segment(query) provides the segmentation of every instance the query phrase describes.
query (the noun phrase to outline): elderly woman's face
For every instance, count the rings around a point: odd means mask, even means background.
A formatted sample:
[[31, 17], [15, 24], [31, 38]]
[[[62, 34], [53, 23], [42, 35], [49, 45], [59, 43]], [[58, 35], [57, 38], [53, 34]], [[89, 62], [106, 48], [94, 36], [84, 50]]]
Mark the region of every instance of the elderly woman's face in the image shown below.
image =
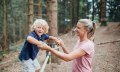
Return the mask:
[[83, 24], [79, 22], [77, 24], [76, 30], [77, 36], [83, 36], [86, 32], [86, 30]]

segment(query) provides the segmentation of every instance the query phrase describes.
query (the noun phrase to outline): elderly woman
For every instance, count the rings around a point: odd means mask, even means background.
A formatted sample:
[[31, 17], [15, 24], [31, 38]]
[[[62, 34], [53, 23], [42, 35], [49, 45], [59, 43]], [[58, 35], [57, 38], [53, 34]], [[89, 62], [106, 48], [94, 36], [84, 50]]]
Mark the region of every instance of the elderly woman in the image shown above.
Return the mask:
[[94, 55], [94, 45], [93, 41], [90, 40], [90, 39], [93, 35], [95, 31], [95, 22], [94, 24], [91, 20], [87, 19], [80, 19], [77, 24], [77, 26], [75, 30], [77, 35], [79, 38], [79, 39], [74, 47], [73, 51], [71, 52], [69, 52], [66, 48], [64, 44], [60, 39], [60, 42], [59, 43], [62, 48], [64, 52], [64, 53], [58, 51], [53, 49], [53, 48], [50, 47], [46, 45], [40, 46], [42, 45], [38, 45], [38, 47], [41, 47], [41, 49], [50, 51], [52, 53], [58, 57], [64, 60], [65, 61], [69, 61], [73, 60], [72, 72], [92, 72], [92, 68], [91, 65], [92, 59]]

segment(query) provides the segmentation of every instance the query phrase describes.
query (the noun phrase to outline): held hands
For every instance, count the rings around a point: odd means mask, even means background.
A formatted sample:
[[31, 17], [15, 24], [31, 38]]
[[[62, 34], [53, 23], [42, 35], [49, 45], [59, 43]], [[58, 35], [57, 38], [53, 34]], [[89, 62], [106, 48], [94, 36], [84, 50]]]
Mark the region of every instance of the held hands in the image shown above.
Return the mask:
[[49, 36], [50, 39], [54, 40], [56, 44], [61, 46], [63, 43], [63, 41], [59, 38], [53, 36]]
[[69, 53], [69, 51], [67, 51], [63, 41], [61, 40], [63, 39], [58, 38], [57, 43], [60, 47], [61, 45], [61, 47], [65, 53]]
[[[36, 46], [39, 48], [43, 50], [50, 50], [52, 48], [45, 43], [41, 41], [39, 41], [40, 43]], [[55, 41], [57, 44], [58, 45], [62, 47], [64, 47], [64, 42], [59, 38], [58, 37]]]
[[64, 45], [64, 41], [63, 43], [62, 39], [58, 38], [56, 40], [57, 45], [61, 46], [62, 48]]

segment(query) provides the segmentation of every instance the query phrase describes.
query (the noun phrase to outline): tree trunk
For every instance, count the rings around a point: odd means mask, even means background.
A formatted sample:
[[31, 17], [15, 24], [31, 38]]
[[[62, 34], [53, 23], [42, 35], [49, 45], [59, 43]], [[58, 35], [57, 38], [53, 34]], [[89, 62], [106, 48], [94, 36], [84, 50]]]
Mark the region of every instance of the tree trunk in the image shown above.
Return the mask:
[[9, 50], [9, 43], [8, 34], [8, 30], [7, 17], [7, 0], [3, 0], [4, 5], [3, 3], [4, 7], [3, 5], [4, 9], [4, 16], [3, 14], [4, 18], [3, 23], [4, 24], [3, 29], [3, 31], [4, 43], [3, 51]]
[[71, 17], [70, 15], [71, 19], [71, 27], [70, 25], [71, 29], [74, 25], [74, 0], [72, 0], [70, 1], [71, 5], [71, 10], [70, 11], [71, 15], [70, 13]]
[[16, 23], [17, 25], [16, 21], [14, 25], [14, 23], [11, 24], [13, 24], [12, 29], [13, 33], [12, 31], [13, 35], [12, 34], [13, 38], [13, 43], [17, 42], [16, 41], [16, 36], [15, 29], [16, 31], [15, 26]]
[[92, 9], [93, 7], [92, 16], [92, 22], [94, 19], [94, 10], [95, 12], [94, 2], [96, 1], [92, 0]]
[[56, 33], [58, 33], [57, 20], [57, 0], [47, 0], [47, 20], [50, 27], [49, 34], [55, 36], [59, 35]]
[[79, 0], [73, 0], [74, 2], [74, 25], [72, 26], [75, 26], [76, 25], [79, 18]]
[[[53, 36], [58, 36], [58, 34], [56, 33], [58, 33], [57, 20], [57, 0], [47, 0], [47, 21], [49, 25], [50, 29], [49, 30], [49, 34]], [[59, 65], [59, 59], [53, 55], [52, 54], [51, 59], [52, 63], [58, 63]], [[50, 41], [50, 43], [53, 43], [53, 41]]]
[[38, 19], [42, 18], [42, 2], [41, 1], [43, 0], [34, 0], [34, 17], [36, 18], [40, 18]]
[[19, 39], [19, 43], [23, 42], [22, 41], [22, 25], [23, 24], [19, 23], [19, 36], [18, 34]]
[[28, 25], [27, 23], [25, 27], [27, 27], [25, 29], [26, 33], [24, 34], [28, 35], [29, 32], [32, 24], [33, 24], [33, 17], [34, 19], [33, 12], [33, 0], [28, 0]]
[[79, 18], [79, 0], [71, 0], [70, 4], [71, 2], [71, 15], [70, 13], [71, 17], [71, 28], [75, 26], [76, 25]]
[[100, 13], [101, 17], [100, 16], [101, 20], [100, 18], [101, 21], [101, 26], [107, 26], [106, 19], [106, 0], [101, 0], [101, 11], [100, 9], [101, 15]]
[[38, 18], [42, 18], [42, 2], [41, 1], [43, 0], [38, 0]]

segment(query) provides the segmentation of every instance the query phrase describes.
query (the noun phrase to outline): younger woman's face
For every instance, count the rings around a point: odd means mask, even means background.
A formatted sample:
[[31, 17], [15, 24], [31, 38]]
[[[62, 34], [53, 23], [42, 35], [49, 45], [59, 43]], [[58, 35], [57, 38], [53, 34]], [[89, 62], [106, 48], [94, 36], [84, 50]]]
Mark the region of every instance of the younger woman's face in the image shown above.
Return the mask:
[[83, 24], [79, 22], [77, 23], [76, 32], [77, 36], [84, 36], [84, 35], [86, 32], [86, 30]]
[[44, 34], [44, 29], [42, 25], [36, 25], [35, 29], [34, 29], [36, 34], [39, 36], [42, 36], [40, 35]]

